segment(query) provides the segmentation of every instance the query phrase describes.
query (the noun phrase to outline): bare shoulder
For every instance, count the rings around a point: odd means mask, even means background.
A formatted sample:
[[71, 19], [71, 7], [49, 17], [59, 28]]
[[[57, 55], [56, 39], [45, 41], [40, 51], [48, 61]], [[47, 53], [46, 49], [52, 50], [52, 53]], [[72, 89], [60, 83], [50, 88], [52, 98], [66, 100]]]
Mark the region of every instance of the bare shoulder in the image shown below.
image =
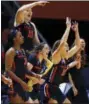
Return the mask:
[[12, 47], [8, 49], [6, 53], [6, 55], [15, 55], [15, 49]]
[[22, 22], [23, 24], [24, 18], [24, 11], [22, 11], [18, 10], [16, 13], [15, 17], [14, 26], [17, 26], [21, 24]]
[[23, 13], [23, 10], [22, 12], [19, 8], [16, 13], [16, 16], [18, 16]]

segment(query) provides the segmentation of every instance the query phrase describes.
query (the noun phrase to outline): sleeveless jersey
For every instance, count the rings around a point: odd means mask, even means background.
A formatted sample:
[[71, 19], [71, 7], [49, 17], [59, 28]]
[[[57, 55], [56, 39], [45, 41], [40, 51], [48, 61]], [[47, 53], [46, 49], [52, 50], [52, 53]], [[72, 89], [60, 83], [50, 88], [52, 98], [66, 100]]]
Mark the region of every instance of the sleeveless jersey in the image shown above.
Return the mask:
[[46, 63], [44, 59], [40, 64], [39, 58], [38, 60], [37, 55], [37, 54], [34, 53], [30, 55], [28, 59], [28, 60], [33, 66], [33, 70], [32, 68], [33, 72], [34, 72], [38, 74], [42, 74], [45, 70], [47, 67], [46, 68]]
[[61, 75], [64, 69], [65, 71], [67, 68], [67, 61], [65, 60], [61, 60], [59, 64], [55, 65], [54, 66], [52, 70], [49, 78], [49, 82], [58, 86], [60, 83], [66, 82], [70, 81], [68, 79], [68, 72], [65, 72], [67, 73], [63, 76], [61, 76]]
[[34, 29], [33, 25], [29, 22], [28, 24], [24, 23], [23, 23], [16, 27], [16, 29], [17, 29], [21, 32], [24, 37], [24, 44], [22, 46], [25, 50], [29, 50], [29, 51], [33, 49], [34, 43], [33, 44], [34, 33]]
[[26, 68], [27, 63], [27, 59], [24, 51], [22, 50], [15, 50], [16, 56], [15, 54], [14, 62], [13, 66], [14, 72], [16, 75], [17, 76], [21, 78], [23, 81], [25, 78], [25, 74], [27, 69]]

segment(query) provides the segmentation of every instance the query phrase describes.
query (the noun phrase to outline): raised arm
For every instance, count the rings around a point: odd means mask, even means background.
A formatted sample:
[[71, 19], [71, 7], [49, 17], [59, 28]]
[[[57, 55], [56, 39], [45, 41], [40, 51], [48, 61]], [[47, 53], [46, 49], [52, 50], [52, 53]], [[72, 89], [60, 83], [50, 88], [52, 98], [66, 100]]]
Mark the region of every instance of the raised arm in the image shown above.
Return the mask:
[[61, 42], [67, 42], [70, 30], [71, 26], [71, 20], [68, 16], [66, 19], [66, 29], [61, 39]]
[[37, 1], [39, 2], [35, 2], [28, 4], [24, 5], [21, 7], [20, 7], [18, 11], [22, 11], [27, 10], [30, 8], [31, 9], [36, 6], [43, 6], [47, 3], [50, 3], [46, 1]]
[[69, 50], [68, 54], [68, 58], [69, 58], [76, 54], [76, 51], [77, 53], [80, 48], [80, 39], [78, 27], [78, 23], [76, 22], [75, 22], [72, 27], [72, 29], [75, 33], [75, 46]]
[[60, 50], [61, 45], [66, 42], [67, 42], [70, 30], [71, 26], [71, 20], [68, 16], [66, 19], [66, 29], [60, 41], [60, 44], [58, 48], [56, 49], [59, 50]]
[[66, 29], [60, 41], [60, 43], [57, 49], [53, 52], [52, 57], [53, 63], [59, 56], [59, 61], [60, 59], [60, 54], [61, 50], [64, 46], [64, 45], [67, 41], [69, 34], [71, 26], [71, 19], [67, 17], [66, 20]]
[[28, 11], [30, 13], [32, 8], [36, 6], [43, 6], [47, 3], [49, 2], [45, 1], [39, 1], [37, 2], [36, 2], [24, 5], [20, 7], [16, 13], [15, 17], [14, 26], [20, 25], [20, 24], [24, 22], [24, 15], [28, 15], [27, 14]]

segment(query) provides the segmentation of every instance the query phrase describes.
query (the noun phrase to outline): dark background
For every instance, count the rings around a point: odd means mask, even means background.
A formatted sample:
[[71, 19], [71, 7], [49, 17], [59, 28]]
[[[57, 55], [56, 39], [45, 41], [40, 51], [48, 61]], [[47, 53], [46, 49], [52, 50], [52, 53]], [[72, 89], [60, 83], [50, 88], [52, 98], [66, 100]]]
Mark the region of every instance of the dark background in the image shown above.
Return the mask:
[[[37, 28], [45, 39], [46, 39], [50, 46], [52, 47], [53, 43], [57, 40], [61, 38], [64, 32], [66, 27], [65, 23], [65, 19], [67, 16], [71, 17], [73, 21], [75, 20], [79, 22], [79, 28], [80, 36], [85, 39], [87, 45], [86, 46], [86, 51], [88, 55], [89, 53], [89, 2], [75, 2], [77, 1], [72, 2], [70, 1], [66, 2], [66, 1], [61, 2], [55, 1], [57, 2], [51, 1], [50, 3], [43, 7], [37, 7], [33, 8], [33, 16], [32, 20], [36, 25]], [[12, 28], [13, 26], [14, 17], [16, 12], [19, 7], [23, 4], [32, 3], [28, 1], [2, 1], [1, 4], [1, 27], [2, 31], [7, 28]], [[74, 38], [74, 34], [71, 30], [70, 35], [68, 40], [70, 47], [73, 42]], [[5, 37], [2, 32], [2, 38], [4, 38]]]

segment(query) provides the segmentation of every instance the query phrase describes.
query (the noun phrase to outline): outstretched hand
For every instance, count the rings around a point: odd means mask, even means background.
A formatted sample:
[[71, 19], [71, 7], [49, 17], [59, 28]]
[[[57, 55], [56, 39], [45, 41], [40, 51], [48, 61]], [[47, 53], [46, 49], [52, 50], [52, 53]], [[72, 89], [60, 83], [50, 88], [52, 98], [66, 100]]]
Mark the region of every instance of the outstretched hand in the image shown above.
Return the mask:
[[75, 32], [78, 30], [78, 23], [76, 21], [72, 23], [71, 29]]
[[37, 2], [39, 6], [44, 6], [48, 3], [50, 2], [47, 1], [39, 1]]

